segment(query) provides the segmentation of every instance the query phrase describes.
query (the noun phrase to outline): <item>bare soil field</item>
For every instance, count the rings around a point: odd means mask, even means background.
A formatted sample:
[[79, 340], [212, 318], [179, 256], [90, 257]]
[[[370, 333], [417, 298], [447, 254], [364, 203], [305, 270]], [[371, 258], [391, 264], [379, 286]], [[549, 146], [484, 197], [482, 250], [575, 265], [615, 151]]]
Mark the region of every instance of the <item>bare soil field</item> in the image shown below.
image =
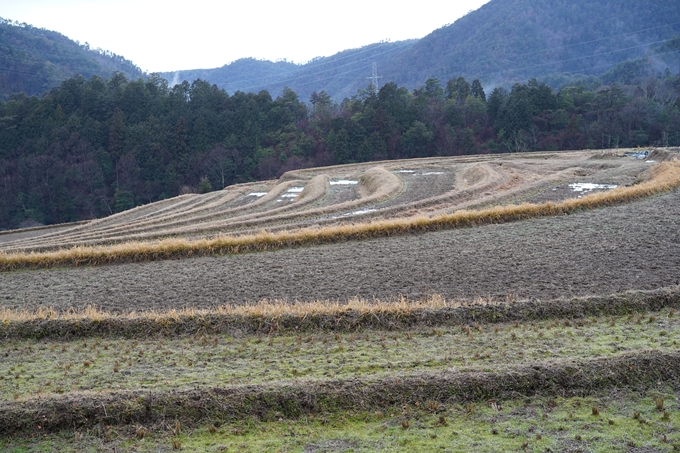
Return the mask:
[[354, 296], [387, 299], [402, 295], [413, 299], [439, 293], [448, 299], [472, 299], [478, 296], [533, 298], [546, 299], [618, 292], [630, 289], [653, 289], [680, 283], [680, 193], [676, 192], [624, 205], [583, 212], [574, 215], [424, 234], [251, 254], [83, 268], [12, 272], [0, 276], [0, 306], [18, 309], [51, 306], [58, 309], [79, 308], [91, 305], [114, 312], [191, 307], [206, 308], [222, 304], [252, 302], [267, 298], [292, 301], [345, 300]]

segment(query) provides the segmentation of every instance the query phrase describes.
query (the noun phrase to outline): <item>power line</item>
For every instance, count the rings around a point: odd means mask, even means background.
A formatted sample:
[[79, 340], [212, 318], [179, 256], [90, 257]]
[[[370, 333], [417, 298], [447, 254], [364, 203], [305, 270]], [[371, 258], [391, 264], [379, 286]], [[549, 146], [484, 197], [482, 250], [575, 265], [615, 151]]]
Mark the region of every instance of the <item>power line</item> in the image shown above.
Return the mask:
[[[521, 71], [531, 69], [563, 63], [591, 58], [608, 54], [649, 46], [655, 44], [667, 42], [669, 40], [664, 40], [660, 41], [656, 41], [651, 43], [610, 51], [598, 53], [582, 57], [579, 57], [551, 62], [528, 66], [521, 68], [511, 68], [503, 70], [495, 71], [478, 75], [478, 77], [483, 77], [489, 75], [502, 73], [507, 71], [511, 72], [516, 71]], [[611, 64], [614, 66], [623, 62]], [[644, 59], [648, 57], [640, 57]]]
[[[389, 42], [386, 42], [375, 45], [368, 45], [362, 50], [355, 52], [346, 50], [341, 52], [351, 52], [347, 55], [336, 58], [332, 56], [322, 58], [324, 61], [317, 60], [309, 62], [304, 65], [301, 65], [298, 69], [284, 72], [290, 74], [296, 73], [306, 66], [311, 65], [324, 67], [323, 66], [332, 64], [346, 59], [355, 57], [361, 54], [372, 51], [385, 46], [394, 44]], [[235, 84], [269, 79], [279, 77], [275, 74], [256, 78], [251, 78], [233, 81], [229, 81], [230, 84]], [[189, 70], [169, 71], [176, 74], [184, 72], [214, 71], [222, 68], [214, 68], [216, 69], [198, 70]], [[257, 85], [254, 87], [264, 86], [264, 84]], [[404, 45], [412, 44], [412, 42], [408, 42]], [[339, 65], [334, 68], [340, 67]]]
[[[276, 82], [277, 85], [288, 83], [293, 81], [312, 76], [332, 71], [366, 61], [387, 53], [392, 52], [406, 46], [407, 45], [411, 45], [411, 43], [407, 43], [377, 54], [372, 55], [368, 57], [349, 63], [342, 65], [333, 67], [329, 69], [303, 74], [297, 77], [286, 80]], [[260, 87], [267, 86], [262, 84], [251, 86], [250, 87], [240, 88], [243, 90], [247, 90]]]
[[[676, 49], [671, 51], [659, 53], [651, 55], [647, 55], [633, 59], [627, 60], [625, 62], [617, 63], [612, 63], [594, 66], [591, 68], [595, 69], [606, 68], [610, 68], [618, 65], [624, 63], [633, 62], [670, 54], [680, 52], [680, 49]], [[568, 74], [573, 75], [578, 73], [574, 71], [568, 72], [563, 72], [559, 74]]]
[[[335, 74], [324, 78], [311, 81], [305, 82], [298, 84], [298, 86], [304, 86], [332, 79], [337, 79], [344, 75], [355, 73], [360, 71], [364, 71], [368, 66], [361, 66], [363, 67], [356, 68], [339, 74]], [[356, 76], [351, 78], [341, 78], [347, 80], [356, 80]]]

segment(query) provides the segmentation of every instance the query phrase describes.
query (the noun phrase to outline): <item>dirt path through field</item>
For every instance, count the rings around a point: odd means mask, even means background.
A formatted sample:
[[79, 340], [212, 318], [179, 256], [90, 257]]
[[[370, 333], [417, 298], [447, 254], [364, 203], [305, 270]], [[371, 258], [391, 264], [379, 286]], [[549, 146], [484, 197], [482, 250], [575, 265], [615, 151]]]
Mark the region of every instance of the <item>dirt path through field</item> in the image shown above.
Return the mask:
[[472, 298], [485, 295], [549, 298], [611, 293], [632, 289], [652, 289], [680, 283], [680, 191], [671, 194], [615, 207], [595, 210], [574, 215], [426, 234], [227, 257], [217, 257], [86, 268], [20, 272], [0, 275], [0, 306], [33, 309], [39, 306], [52, 306], [60, 309], [93, 305], [116, 312], [189, 306], [206, 307], [232, 302], [239, 303], [267, 298], [293, 300], [336, 299], [345, 300], [353, 296], [388, 298], [400, 295], [416, 298], [432, 293], [442, 294], [447, 298]]

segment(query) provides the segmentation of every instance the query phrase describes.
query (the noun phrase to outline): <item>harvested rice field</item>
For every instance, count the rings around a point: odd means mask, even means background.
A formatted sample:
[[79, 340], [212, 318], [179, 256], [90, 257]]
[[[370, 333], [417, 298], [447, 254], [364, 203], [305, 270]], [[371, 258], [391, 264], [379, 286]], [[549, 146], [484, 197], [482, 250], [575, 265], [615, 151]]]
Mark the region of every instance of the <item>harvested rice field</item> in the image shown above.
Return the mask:
[[[404, 451], [667, 452], [680, 450], [680, 176], [677, 172], [678, 151], [655, 150], [648, 162], [609, 152], [589, 151], [395, 161], [294, 171], [275, 181], [245, 184], [202, 195], [186, 195], [84, 223], [0, 233], [0, 259], [28, 263], [2, 267], [0, 288], [0, 451], [228, 451], [341, 452]], [[102, 255], [134, 240], [152, 247], [170, 238], [186, 240], [189, 248], [176, 254], [143, 253], [133, 259], [91, 260], [74, 247], [89, 247]], [[217, 248], [191, 253], [200, 240], [273, 241], [287, 235], [272, 247]], [[30, 264], [52, 253], [71, 253], [73, 257], [45, 265]], [[294, 239], [313, 229], [322, 239]], [[464, 211], [466, 221], [452, 221]]]
[[456, 158], [433, 158], [350, 165], [293, 171], [285, 174], [277, 181], [242, 184], [228, 187], [223, 190], [202, 195], [186, 195], [142, 206], [109, 217], [67, 227], [41, 228], [0, 233], [0, 245], [3, 252], [55, 250], [77, 245], [102, 245], [134, 240], [151, 240], [170, 237], [208, 237], [220, 234], [243, 234], [264, 229], [273, 230], [289, 230], [311, 225], [322, 226], [382, 218], [440, 214], [482, 205], [495, 205], [547, 197], [553, 200], [582, 196], [585, 191], [572, 184], [593, 184], [586, 192], [595, 192], [633, 184], [649, 170], [652, 165], [641, 160], [615, 156], [602, 152], [524, 153], [507, 156], [475, 156]]

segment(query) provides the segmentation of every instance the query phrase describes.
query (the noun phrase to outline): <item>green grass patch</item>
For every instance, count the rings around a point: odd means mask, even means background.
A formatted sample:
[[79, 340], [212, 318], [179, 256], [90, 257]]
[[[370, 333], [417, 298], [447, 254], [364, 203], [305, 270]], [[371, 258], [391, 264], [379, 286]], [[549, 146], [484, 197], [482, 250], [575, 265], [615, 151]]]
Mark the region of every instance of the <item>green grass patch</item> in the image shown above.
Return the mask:
[[604, 358], [647, 349], [663, 352], [676, 351], [680, 340], [680, 317], [670, 309], [652, 313], [571, 320], [559, 320], [407, 329], [398, 331], [368, 330], [356, 333], [342, 332], [318, 332], [299, 334], [247, 335], [239, 337], [224, 334], [183, 336], [154, 339], [126, 339], [90, 338], [67, 342], [51, 340], [22, 340], [5, 342], [0, 345], [0, 399], [8, 402], [66, 393], [142, 390], [164, 391], [168, 390], [278, 383], [290, 383], [336, 379], [370, 378], [430, 371], [479, 371], [500, 372], [509, 368], [528, 364], [600, 357]]
[[[642, 451], [675, 451], [680, 449], [680, 416], [672, 389], [662, 388], [645, 395], [620, 390], [585, 398], [534, 398], [432, 407], [423, 402], [376, 411], [347, 411], [266, 422], [251, 417], [231, 424], [209, 419], [190, 427], [181, 425], [178, 436], [176, 423], [172, 420], [149, 426], [103, 427], [45, 435], [38, 432], [22, 437], [7, 437], [0, 440], [0, 450], [10, 452], [41, 451], [126, 451], [151, 452], [176, 450], [198, 452], [383, 452], [451, 452], [464, 451], [487, 452], [514, 451], [542, 452], [551, 451], [625, 452], [638, 448]], [[664, 397], [666, 413], [656, 410], [656, 399]]]

